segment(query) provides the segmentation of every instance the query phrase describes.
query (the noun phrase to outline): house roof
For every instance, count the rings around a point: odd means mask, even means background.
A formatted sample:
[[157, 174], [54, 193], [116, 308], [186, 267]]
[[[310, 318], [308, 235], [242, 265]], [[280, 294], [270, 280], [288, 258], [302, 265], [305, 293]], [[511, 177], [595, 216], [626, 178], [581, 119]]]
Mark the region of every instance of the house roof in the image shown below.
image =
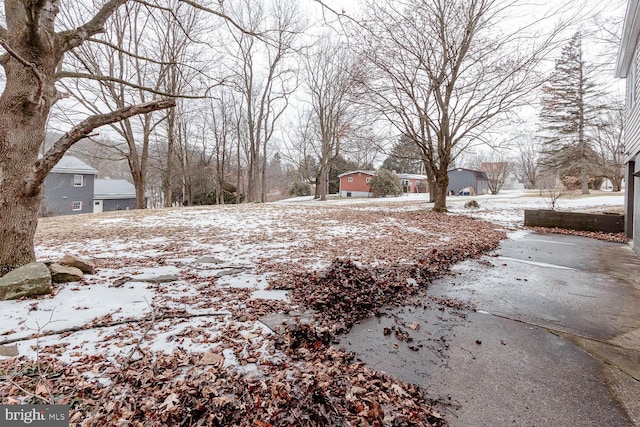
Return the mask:
[[52, 168], [51, 172], [54, 173], [81, 174], [88, 174], [97, 175], [99, 172], [95, 169], [82, 161], [76, 157], [69, 155], [64, 155], [56, 165]]
[[396, 174], [399, 178], [404, 179], [408, 179], [423, 180], [427, 180], [428, 178], [426, 175], [416, 174], [398, 173]]
[[135, 186], [129, 182], [123, 179], [96, 179], [94, 183], [94, 199], [128, 199], [136, 197]]
[[487, 179], [489, 179], [486, 173], [482, 171], [475, 170], [463, 168], [454, 168], [456, 169], [451, 169], [447, 171], [450, 172], [461, 171], [465, 171], [473, 173], [477, 179], [489, 180]]
[[364, 174], [372, 176], [375, 176], [377, 173], [377, 171], [365, 170], [355, 170], [353, 171], [349, 171], [342, 174], [338, 175], [338, 178], [349, 175], [356, 174], [361, 173], [359, 174]]
[[640, 32], [640, 3], [637, 1], [628, 1], [623, 28], [622, 36], [619, 48], [615, 72], [615, 77], [626, 78], [629, 71]]

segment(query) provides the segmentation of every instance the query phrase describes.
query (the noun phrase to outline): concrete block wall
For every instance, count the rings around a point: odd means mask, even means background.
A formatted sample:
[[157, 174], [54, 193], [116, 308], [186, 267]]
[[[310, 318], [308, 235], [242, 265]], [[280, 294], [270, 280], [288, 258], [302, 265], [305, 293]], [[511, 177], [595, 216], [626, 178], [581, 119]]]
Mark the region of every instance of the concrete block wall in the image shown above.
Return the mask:
[[550, 210], [525, 210], [525, 217], [524, 226], [555, 227], [575, 230], [592, 231], [596, 231], [612, 233], [620, 233], [625, 231], [624, 215], [618, 214], [596, 214], [572, 212], [565, 212]]

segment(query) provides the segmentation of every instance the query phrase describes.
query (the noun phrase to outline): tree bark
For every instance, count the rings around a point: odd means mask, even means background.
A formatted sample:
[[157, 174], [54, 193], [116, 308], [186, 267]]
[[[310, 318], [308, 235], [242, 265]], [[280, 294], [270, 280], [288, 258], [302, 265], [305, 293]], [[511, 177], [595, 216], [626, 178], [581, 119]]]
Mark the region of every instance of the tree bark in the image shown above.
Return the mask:
[[436, 173], [434, 187], [435, 185], [435, 193], [433, 197], [434, 206], [433, 211], [444, 212], [447, 210], [446, 205], [447, 190], [449, 182], [448, 174], [446, 168], [437, 171]]
[[[26, 31], [19, 35], [20, 27], [27, 27], [26, 21], [22, 22], [17, 12], [8, 10], [7, 20], [10, 29], [19, 34], [12, 34], [10, 47], [4, 43], [8, 53], [3, 54], [1, 63], [4, 69], [6, 80], [4, 90], [0, 98], [0, 268], [4, 272], [35, 260], [33, 241], [37, 224], [38, 211], [42, 200], [42, 190], [44, 178], [37, 180], [35, 176], [35, 168], [39, 150], [44, 141], [46, 123], [50, 109], [56, 97], [54, 74], [55, 68], [62, 55], [61, 51], [51, 50], [49, 43], [44, 44], [44, 38], [49, 36], [47, 29], [43, 29], [39, 34], [33, 34]], [[13, 6], [17, 10], [21, 6], [8, 2], [7, 7]], [[24, 11], [25, 5], [21, 5]]]
[[175, 128], [176, 114], [175, 107], [169, 111], [167, 118], [167, 154], [165, 171], [164, 190], [165, 195], [164, 206], [170, 208], [173, 204], [173, 163], [175, 139]]
[[616, 178], [610, 178], [610, 179], [612, 182], [612, 191], [615, 192], [620, 192], [621, 190], [622, 178], [618, 177], [614, 177]]
[[327, 191], [328, 169], [328, 165], [322, 165], [319, 172], [317, 182], [316, 181], [317, 194], [320, 201], [326, 201], [327, 197]]
[[425, 168], [425, 172], [427, 176], [427, 182], [429, 198], [427, 202], [431, 203], [435, 202], [436, 185], [436, 181], [434, 177], [433, 171], [432, 171], [428, 160], [423, 159], [423, 164]]

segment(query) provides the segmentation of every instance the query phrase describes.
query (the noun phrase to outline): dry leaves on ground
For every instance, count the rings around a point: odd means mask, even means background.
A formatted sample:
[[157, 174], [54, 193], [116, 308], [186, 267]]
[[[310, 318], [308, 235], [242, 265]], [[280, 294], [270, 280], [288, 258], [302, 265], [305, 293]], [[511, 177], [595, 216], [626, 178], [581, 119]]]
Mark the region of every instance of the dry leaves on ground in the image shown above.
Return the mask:
[[[289, 302], [251, 298], [252, 286], [246, 288], [221, 285], [221, 279], [178, 261], [180, 282], [154, 284], [154, 322], [117, 319], [118, 328], [108, 328], [96, 348], [104, 349], [112, 343], [132, 353], [114, 357], [106, 353], [83, 354], [80, 348], [60, 343], [42, 348], [35, 363], [23, 357], [0, 362], [0, 397], [3, 402], [51, 402], [71, 404], [71, 425], [142, 425], [146, 426], [181, 425], [300, 426], [349, 425], [362, 426], [445, 425], [433, 403], [426, 399], [421, 389], [372, 370], [331, 346], [337, 332], [345, 331], [357, 320], [376, 314], [383, 305], [398, 304], [427, 287], [430, 281], [447, 273], [453, 264], [495, 249], [505, 234], [489, 223], [460, 216], [432, 213], [423, 209], [376, 207], [340, 207], [286, 208], [260, 205], [209, 209], [163, 210], [147, 215], [123, 212], [117, 219], [131, 218], [112, 228], [102, 217], [75, 226], [65, 217], [63, 230], [50, 231], [54, 247], [81, 248], [80, 254], [89, 254], [87, 239], [96, 239], [104, 252], [95, 254], [99, 268], [111, 271], [107, 276], [96, 276], [80, 286], [110, 286], [122, 277], [138, 274], [142, 268], [165, 265], [169, 259], [213, 255], [226, 261], [222, 268], [238, 267], [258, 277], [267, 277], [273, 288], [289, 290]], [[260, 315], [310, 308], [317, 312], [315, 325], [294, 324], [275, 334], [261, 333], [254, 328]], [[229, 314], [221, 316], [191, 318], [187, 309]], [[73, 351], [74, 362], [62, 365], [59, 355]], [[105, 326], [112, 320], [106, 315], [89, 324]], [[186, 350], [194, 343], [205, 347], [203, 353]], [[41, 230], [38, 238], [46, 242], [47, 230]], [[172, 347], [170, 351], [158, 351], [160, 344]], [[73, 228], [78, 242], [65, 233]], [[224, 364], [227, 355], [238, 363]]]
[[628, 243], [629, 239], [624, 233], [616, 233], [596, 232], [577, 230], [573, 230], [554, 227], [527, 227], [530, 229], [538, 232], [580, 236], [581, 237], [586, 237], [600, 240], [615, 243], [620, 243], [624, 244]]
[[[47, 389], [47, 393], [29, 396], [23, 403], [53, 402], [71, 405], [71, 425], [88, 426], [130, 425], [135, 426], [163, 425], [252, 426], [258, 425], [289, 426], [384, 426], [437, 426], [445, 425], [434, 405], [419, 388], [370, 369], [362, 363], [354, 362], [353, 356], [331, 347], [326, 335], [309, 325], [291, 325], [273, 344], [273, 350], [291, 356], [277, 361], [263, 360], [261, 371], [248, 374], [214, 364], [201, 364], [199, 355], [178, 350], [170, 354], [146, 354], [132, 362], [123, 361], [123, 367], [117, 367], [102, 356], [85, 357], [73, 366], [65, 366], [52, 357], [44, 357], [36, 363], [22, 359], [0, 362], [0, 375], [10, 380], [0, 384], [0, 396], [19, 396], [27, 389]], [[99, 376], [101, 381], [90, 381], [92, 376]]]

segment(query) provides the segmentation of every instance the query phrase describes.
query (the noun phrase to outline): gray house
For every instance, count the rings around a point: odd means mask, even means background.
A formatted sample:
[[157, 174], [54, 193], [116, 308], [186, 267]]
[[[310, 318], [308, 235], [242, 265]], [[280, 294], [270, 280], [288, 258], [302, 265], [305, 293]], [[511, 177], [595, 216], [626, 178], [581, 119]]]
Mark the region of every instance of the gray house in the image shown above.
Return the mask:
[[96, 179], [95, 182], [93, 204], [93, 213], [112, 211], [136, 209], [136, 194], [134, 185], [123, 179]]
[[448, 170], [449, 183], [447, 190], [447, 194], [460, 195], [481, 195], [489, 193], [489, 180], [487, 175], [485, 172], [462, 168]]
[[625, 173], [625, 232], [628, 237], [632, 238], [635, 252], [640, 254], [640, 219], [637, 214], [640, 209], [640, 102], [640, 48], [639, 44], [640, 28], [640, 1], [628, 1], [615, 72], [615, 77], [626, 78], [626, 120], [624, 132], [624, 143], [622, 149]]
[[75, 157], [66, 154], [51, 171], [45, 179], [44, 188], [44, 203], [41, 211], [41, 215], [45, 216], [87, 213], [93, 212], [94, 181], [98, 171]]

